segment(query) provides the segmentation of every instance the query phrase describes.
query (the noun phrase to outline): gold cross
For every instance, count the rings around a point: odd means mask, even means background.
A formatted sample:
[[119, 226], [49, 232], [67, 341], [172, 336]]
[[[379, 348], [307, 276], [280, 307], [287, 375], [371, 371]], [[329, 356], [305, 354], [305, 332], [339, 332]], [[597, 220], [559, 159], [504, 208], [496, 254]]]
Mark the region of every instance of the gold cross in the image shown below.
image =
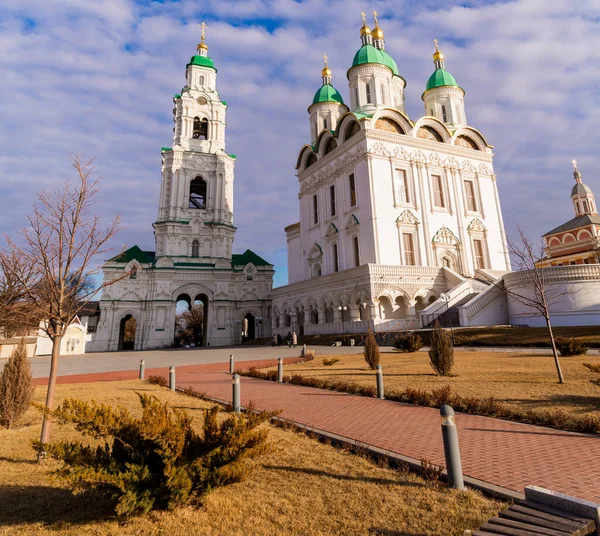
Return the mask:
[[574, 158], [572, 161], [572, 165], [573, 164], [575, 170], [577, 170], [577, 162]]
[[366, 16], [365, 12], [361, 12], [361, 14], [364, 25], [366, 25]]
[[436, 52], [438, 49], [438, 41], [439, 40], [435, 39], [432, 41], [434, 42], [436, 47]]
[[374, 19], [376, 27], [378, 24], [378, 13], [377, 11], [373, 11]]
[[196, 25], [200, 27], [201, 27], [201, 38], [203, 42], [205, 38], [205, 28], [208, 26], [204, 23], [206, 22], [201, 22], [203, 23]]
[[329, 56], [325, 55], [323, 57], [325, 65], [326, 68], [328, 65], [328, 57]]

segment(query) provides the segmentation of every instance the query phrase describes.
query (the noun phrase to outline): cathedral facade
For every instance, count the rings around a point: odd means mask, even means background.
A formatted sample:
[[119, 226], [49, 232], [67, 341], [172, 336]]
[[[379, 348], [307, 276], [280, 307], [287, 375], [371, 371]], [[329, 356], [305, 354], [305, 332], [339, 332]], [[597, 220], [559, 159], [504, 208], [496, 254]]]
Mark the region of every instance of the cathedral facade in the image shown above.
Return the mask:
[[371, 30], [364, 17], [360, 32], [361, 44], [347, 73], [349, 94], [348, 105], [332, 83], [332, 73], [326, 62], [321, 85], [308, 109], [310, 141], [300, 150], [296, 165], [299, 188], [299, 221], [286, 227], [288, 251], [288, 285], [273, 291], [273, 331], [283, 333], [293, 330], [305, 334], [362, 332], [370, 327], [378, 331], [423, 327], [450, 309], [468, 303], [511, 268], [494, 170], [492, 147], [482, 133], [468, 124], [463, 90], [445, 67], [444, 57], [437, 45], [433, 58], [435, 68], [423, 91], [424, 116], [412, 120], [405, 111], [405, 82], [394, 59], [386, 52], [383, 32], [375, 18], [375, 27]]
[[227, 103], [221, 99], [217, 90], [217, 69], [209, 56], [203, 33], [202, 40], [186, 68], [186, 85], [173, 99], [174, 135], [172, 148], [162, 148], [162, 177], [157, 221], [154, 223], [155, 251], [144, 251], [135, 246], [107, 261], [103, 267], [104, 280], [119, 279], [104, 290], [100, 303], [100, 319], [88, 351], [104, 351], [168, 347], [173, 344], [177, 303], [202, 305], [204, 312], [204, 325], [196, 344], [204, 346], [231, 345], [241, 342], [244, 337], [249, 339], [271, 336], [271, 294], [274, 271], [273, 266], [250, 250], [242, 254], [231, 254], [236, 228], [233, 221], [233, 188], [235, 156], [225, 151], [225, 139]]

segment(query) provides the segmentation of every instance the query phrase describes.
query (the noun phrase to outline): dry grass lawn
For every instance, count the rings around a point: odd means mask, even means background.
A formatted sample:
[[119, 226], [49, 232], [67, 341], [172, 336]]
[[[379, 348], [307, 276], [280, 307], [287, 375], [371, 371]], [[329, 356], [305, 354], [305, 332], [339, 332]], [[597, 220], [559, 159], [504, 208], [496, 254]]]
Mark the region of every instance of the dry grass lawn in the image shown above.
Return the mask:
[[[462, 535], [465, 529], [476, 529], [503, 506], [500, 502], [492, 501], [473, 491], [457, 492], [424, 481], [415, 475], [378, 466], [370, 461], [293, 432], [272, 427], [269, 437], [270, 453], [252, 462], [256, 469], [246, 481], [216, 490], [205, 498], [202, 504], [168, 512], [159, 512], [125, 521], [116, 520], [107, 513], [106, 506], [98, 497], [87, 495], [74, 496], [47, 473], [57, 465], [51, 460], [40, 466], [35, 463], [31, 442], [39, 433], [40, 417], [31, 409], [20, 428], [13, 430], [0, 429], [0, 534], [21, 535], [169, 535], [263, 535], [286, 534], [309, 535], [343, 534], [348, 535], [441, 536]], [[58, 386], [58, 402], [67, 396], [126, 406], [133, 410], [140, 410], [136, 392], [149, 392], [170, 403], [172, 407], [185, 408], [200, 422], [200, 409], [207, 406], [205, 402], [139, 381]], [[71, 429], [54, 427], [53, 440], [77, 436]], [[35, 398], [41, 403], [44, 391], [38, 387]]]
[[[560, 359], [566, 383], [561, 385], [557, 383], [556, 370], [552, 356], [519, 353], [455, 350], [454, 377], [440, 377], [435, 375], [429, 363], [428, 352], [404, 353], [381, 353], [385, 390], [402, 390], [408, 387], [430, 390], [449, 384], [452, 390], [463, 396], [487, 397], [492, 396], [512, 407], [523, 410], [534, 409], [555, 409], [562, 408], [575, 415], [597, 415], [600, 410], [600, 387], [589, 382], [598, 376], [582, 366], [584, 362], [600, 364], [600, 356], [565, 357]], [[339, 361], [331, 366], [324, 366], [322, 357], [317, 356], [315, 360], [286, 367], [286, 374], [298, 373], [307, 376], [336, 381], [342, 381], [375, 386], [374, 372], [368, 369], [362, 354], [352, 355], [338, 355]]]

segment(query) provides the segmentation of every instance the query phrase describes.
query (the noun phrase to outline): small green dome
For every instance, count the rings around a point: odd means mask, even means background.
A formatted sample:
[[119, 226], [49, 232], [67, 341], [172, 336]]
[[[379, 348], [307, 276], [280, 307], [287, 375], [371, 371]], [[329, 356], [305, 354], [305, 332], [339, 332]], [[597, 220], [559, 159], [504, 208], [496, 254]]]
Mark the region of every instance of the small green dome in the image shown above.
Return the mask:
[[340, 93], [330, 84], [325, 84], [319, 89], [318, 89], [314, 96], [312, 104], [332, 102], [343, 104], [343, 99]]
[[434, 88], [446, 86], [450, 86], [459, 87], [454, 77], [448, 72], [441, 68], [437, 68], [434, 72], [430, 77], [428, 81], [426, 87], [426, 91]]
[[207, 56], [195, 55], [191, 59], [187, 66], [193, 65], [205, 67], [210, 68], [217, 71], [214, 64], [213, 60]]
[[355, 54], [352, 65], [354, 67], [362, 64], [375, 63], [387, 66], [392, 70], [393, 75], [399, 76], [399, 73], [397, 65], [393, 58], [383, 50], [380, 50], [369, 44], [365, 44]]

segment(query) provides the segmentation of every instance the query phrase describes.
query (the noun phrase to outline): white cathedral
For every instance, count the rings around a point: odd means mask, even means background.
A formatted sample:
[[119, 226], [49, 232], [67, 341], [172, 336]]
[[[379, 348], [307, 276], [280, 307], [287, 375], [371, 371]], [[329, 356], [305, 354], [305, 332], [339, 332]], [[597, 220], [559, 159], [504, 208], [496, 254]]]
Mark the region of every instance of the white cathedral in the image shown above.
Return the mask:
[[[291, 330], [303, 334], [360, 333], [371, 327], [379, 332], [422, 327], [444, 314], [477, 300], [485, 290], [511, 269], [494, 170], [492, 147], [481, 132], [468, 125], [463, 90], [445, 68], [444, 57], [437, 47], [433, 56], [435, 68], [423, 91], [424, 116], [412, 121], [405, 112], [405, 82], [394, 59], [385, 51], [384, 35], [375, 15], [375, 25], [371, 31], [363, 14], [361, 44], [348, 71], [349, 106], [332, 84], [332, 73], [326, 63], [322, 73], [322, 83], [308, 109], [311, 141], [300, 150], [296, 166], [299, 185], [299, 221], [286, 227], [288, 251], [288, 285], [273, 290], [272, 330], [284, 334]], [[479, 314], [484, 304], [479, 304], [473, 314]]]
[[100, 318], [87, 351], [104, 351], [168, 347], [173, 343], [177, 303], [202, 304], [204, 308], [204, 327], [198, 344], [204, 346], [230, 345], [242, 342], [242, 338], [271, 337], [271, 299], [274, 270], [272, 265], [250, 250], [242, 254], [231, 254], [236, 229], [233, 222], [233, 189], [235, 156], [225, 151], [226, 105], [217, 91], [217, 69], [209, 56], [203, 29], [202, 40], [186, 68], [186, 85], [173, 99], [174, 138], [172, 148], [162, 148], [162, 173], [158, 217], [154, 225], [155, 251], [143, 251], [135, 245], [109, 261], [103, 266], [104, 280], [121, 279], [104, 290], [100, 302]]

